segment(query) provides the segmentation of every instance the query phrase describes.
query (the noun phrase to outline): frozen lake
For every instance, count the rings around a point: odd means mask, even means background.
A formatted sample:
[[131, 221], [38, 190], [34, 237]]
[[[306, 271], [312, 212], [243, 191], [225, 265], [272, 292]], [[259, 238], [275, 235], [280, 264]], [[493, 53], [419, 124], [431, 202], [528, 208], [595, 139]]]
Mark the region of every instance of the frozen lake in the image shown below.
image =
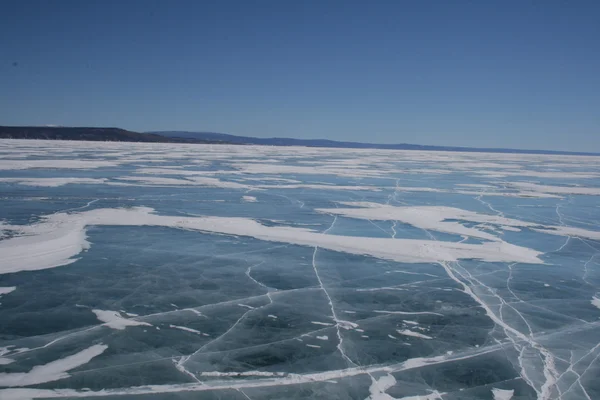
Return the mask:
[[111, 399], [445, 399], [600, 399], [600, 157], [275, 147], [2, 140], [0, 148], [0, 399], [101, 397]]

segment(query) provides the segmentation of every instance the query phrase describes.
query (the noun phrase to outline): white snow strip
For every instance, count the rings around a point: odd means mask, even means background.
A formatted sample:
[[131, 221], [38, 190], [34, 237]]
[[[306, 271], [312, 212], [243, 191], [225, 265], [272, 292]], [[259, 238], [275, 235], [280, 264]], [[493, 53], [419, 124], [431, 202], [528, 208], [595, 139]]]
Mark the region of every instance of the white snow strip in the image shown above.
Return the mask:
[[201, 376], [212, 377], [226, 377], [249, 376], [270, 377], [277, 376], [283, 376], [286, 374], [282, 372], [253, 371], [233, 372], [204, 371], [200, 374]]
[[428, 240], [357, 237], [326, 234], [305, 228], [281, 226], [265, 226], [249, 218], [229, 217], [195, 217], [165, 216], [153, 214], [153, 210], [145, 207], [125, 209], [98, 209], [71, 214], [59, 213], [46, 216], [41, 222], [31, 225], [4, 225], [3, 229], [13, 231], [25, 235], [10, 238], [0, 241], [0, 252], [3, 256], [0, 260], [0, 273], [11, 273], [21, 271], [45, 269], [67, 264], [77, 261], [73, 257], [89, 247], [85, 232], [88, 225], [138, 226], [160, 226], [241, 236], [249, 236], [262, 240], [323, 248], [346, 253], [371, 256], [400, 262], [429, 263], [444, 261], [455, 261], [466, 258], [494, 262], [515, 262], [539, 264], [543, 262], [537, 257], [542, 253], [535, 250], [499, 241], [471, 244]]
[[537, 193], [546, 193], [566, 195], [600, 195], [600, 188], [592, 188], [576, 186], [562, 186], [542, 185], [533, 183], [525, 182], [510, 182], [509, 185], [522, 189], [525, 189]]
[[201, 312], [193, 308], [187, 308], [183, 309], [183, 310], [192, 312], [197, 315], [200, 316], [204, 316]]
[[129, 326], [152, 326], [151, 324], [144, 322], [123, 318], [119, 312], [115, 311], [107, 310], [103, 310], [93, 309], [92, 311], [96, 314], [97, 318], [104, 323], [103, 325], [108, 327], [112, 329], [122, 330]]
[[311, 321], [312, 324], [318, 325], [329, 326], [333, 326], [333, 324], [331, 323], [327, 323], [316, 321]]
[[406, 329], [403, 330], [396, 330], [397, 332], [398, 333], [402, 335], [415, 337], [425, 339], [434, 339], [430, 336], [426, 335]]
[[235, 182], [223, 181], [217, 178], [192, 176], [185, 179], [159, 177], [137, 176], [125, 176], [117, 178], [120, 181], [126, 181], [124, 182], [110, 182], [111, 185], [140, 186], [144, 186], [148, 185], [153, 186], [201, 186], [217, 188], [244, 189], [247, 190], [254, 187]]
[[202, 332], [194, 329], [183, 326], [175, 325], [169, 325], [169, 327], [193, 333], [198, 334], [202, 334]]
[[324, 335], [325, 336], [316, 336], [317, 339], [322, 340], [328, 340], [328, 336]]
[[48, 187], [57, 187], [69, 184], [101, 184], [105, 183], [108, 179], [100, 178], [76, 178], [71, 178], [0, 178], [0, 182], [11, 183], [15, 183], [21, 185], [31, 186]]
[[356, 207], [354, 208], [338, 208], [316, 209], [317, 212], [367, 220], [388, 220], [399, 221], [423, 229], [495, 241], [502, 241], [499, 237], [483, 230], [465, 226], [454, 220], [474, 222], [481, 224], [497, 225], [502, 228], [518, 228], [527, 227], [539, 232], [554, 235], [583, 237], [595, 240], [600, 240], [600, 232], [579, 228], [563, 226], [550, 226], [508, 218], [498, 215], [484, 214], [452, 207], [440, 206], [422, 206], [398, 207], [385, 204], [366, 202], [341, 202], [341, 204]]
[[354, 191], [370, 191], [377, 192], [382, 190], [379, 187], [371, 186], [335, 185], [315, 184], [288, 184], [286, 185], [257, 185], [256, 188], [263, 189], [304, 189], [327, 190], [338, 190], [345, 191], [343, 190]]
[[439, 313], [433, 312], [426, 312], [428, 311], [420, 312], [415, 312], [395, 311], [376, 310], [372, 311], [376, 313], [388, 314], [409, 315], [435, 315], [442, 316], [444, 315]]
[[600, 298], [599, 298], [595, 296], [593, 298], [592, 296], [591, 304], [600, 309]]
[[268, 317], [273, 319], [277, 319], [278, 317], [274, 315], [270, 314], [269, 313]]
[[11, 348], [15, 346], [8, 346], [6, 347], [0, 347], [0, 365], [6, 365], [10, 364], [15, 361], [14, 360], [10, 358], [3, 357], [3, 356], [12, 352]]
[[355, 323], [348, 321], [342, 320], [338, 320], [336, 321], [339, 327], [348, 330], [355, 329], [359, 327], [359, 325]]
[[47, 363], [48, 364], [34, 366], [29, 372], [13, 373], [0, 373], [0, 386], [4, 386], [9, 387], [34, 385], [58, 380], [70, 377], [67, 371], [71, 370], [87, 363], [97, 356], [103, 353], [109, 346], [98, 344], [90, 347], [70, 356]]
[[246, 196], [242, 196], [242, 200], [245, 202], [257, 202], [257, 198], [253, 196], [248, 196], [244, 195]]
[[278, 164], [240, 163], [233, 163], [232, 166], [238, 169], [239, 172], [246, 174], [292, 174], [296, 175], [300, 174], [313, 175], [332, 175], [349, 177], [353, 178], [364, 177], [380, 177], [384, 175], [383, 171], [367, 168], [353, 168], [347, 165], [331, 165], [303, 166]]
[[112, 167], [120, 165], [122, 162], [112, 161], [89, 160], [63, 159], [65, 160], [57, 159], [52, 160], [0, 160], [0, 170], [12, 170], [35, 169], [92, 169], [106, 167]]
[[316, 348], [321, 348], [321, 346], [309, 344], [306, 344], [307, 347]]
[[401, 322], [405, 322], [403, 323], [413, 325], [418, 325], [419, 323], [415, 321], [408, 320], [404, 320]]
[[123, 313], [129, 317], [137, 317], [140, 315], [138, 314], [126, 312]]

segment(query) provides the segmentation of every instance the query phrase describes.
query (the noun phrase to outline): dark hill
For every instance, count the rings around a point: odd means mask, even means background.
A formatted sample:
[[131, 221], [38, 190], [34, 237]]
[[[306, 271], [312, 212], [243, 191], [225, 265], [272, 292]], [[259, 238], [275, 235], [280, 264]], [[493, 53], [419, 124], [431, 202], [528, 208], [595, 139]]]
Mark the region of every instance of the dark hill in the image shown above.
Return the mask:
[[174, 138], [150, 133], [142, 133], [130, 131], [118, 128], [80, 127], [46, 127], [26, 126], [22, 127], [10, 126], [0, 126], [0, 139], [35, 139], [58, 140], [108, 141], [135, 142], [158, 142], [181, 143], [222, 143], [222, 141], [215, 141], [197, 138], [199, 139]]

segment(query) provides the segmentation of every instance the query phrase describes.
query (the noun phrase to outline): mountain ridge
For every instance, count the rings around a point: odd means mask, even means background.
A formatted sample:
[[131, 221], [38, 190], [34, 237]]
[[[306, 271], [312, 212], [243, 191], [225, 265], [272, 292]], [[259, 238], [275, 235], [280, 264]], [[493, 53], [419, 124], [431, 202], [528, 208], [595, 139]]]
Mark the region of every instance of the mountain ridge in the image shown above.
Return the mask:
[[262, 138], [246, 136], [240, 136], [220, 133], [210, 132], [176, 131], [150, 131], [149, 133], [175, 138], [217, 140], [225, 141], [232, 144], [251, 145], [292, 146], [321, 147], [341, 148], [407, 150], [444, 151], [473, 152], [507, 153], [522, 154], [576, 155], [589, 156], [600, 156], [600, 153], [551, 150], [538, 150], [522, 149], [500, 148], [484, 148], [457, 146], [448, 146], [422, 145], [402, 143], [398, 144], [381, 144], [323, 139], [269, 138]]

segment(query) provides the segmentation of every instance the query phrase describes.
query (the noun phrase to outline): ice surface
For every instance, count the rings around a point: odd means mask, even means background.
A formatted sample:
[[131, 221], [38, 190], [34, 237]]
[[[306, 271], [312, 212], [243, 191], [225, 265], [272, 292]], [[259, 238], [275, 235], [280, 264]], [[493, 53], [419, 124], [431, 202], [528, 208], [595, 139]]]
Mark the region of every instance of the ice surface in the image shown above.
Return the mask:
[[17, 386], [27, 386], [64, 379], [70, 376], [67, 372], [87, 363], [92, 359], [103, 353], [109, 346], [98, 344], [92, 346], [77, 353], [48, 363], [43, 365], [35, 365], [29, 372], [15, 373], [0, 373], [0, 386], [12, 387]]
[[207, 398], [258, 399], [286, 398], [377, 399], [600, 399], [597, 377], [600, 366], [600, 211], [600, 158], [594, 157], [212, 145], [60, 142], [0, 140], [0, 379], [0, 399], [67, 398], [87, 397], [168, 399]]

